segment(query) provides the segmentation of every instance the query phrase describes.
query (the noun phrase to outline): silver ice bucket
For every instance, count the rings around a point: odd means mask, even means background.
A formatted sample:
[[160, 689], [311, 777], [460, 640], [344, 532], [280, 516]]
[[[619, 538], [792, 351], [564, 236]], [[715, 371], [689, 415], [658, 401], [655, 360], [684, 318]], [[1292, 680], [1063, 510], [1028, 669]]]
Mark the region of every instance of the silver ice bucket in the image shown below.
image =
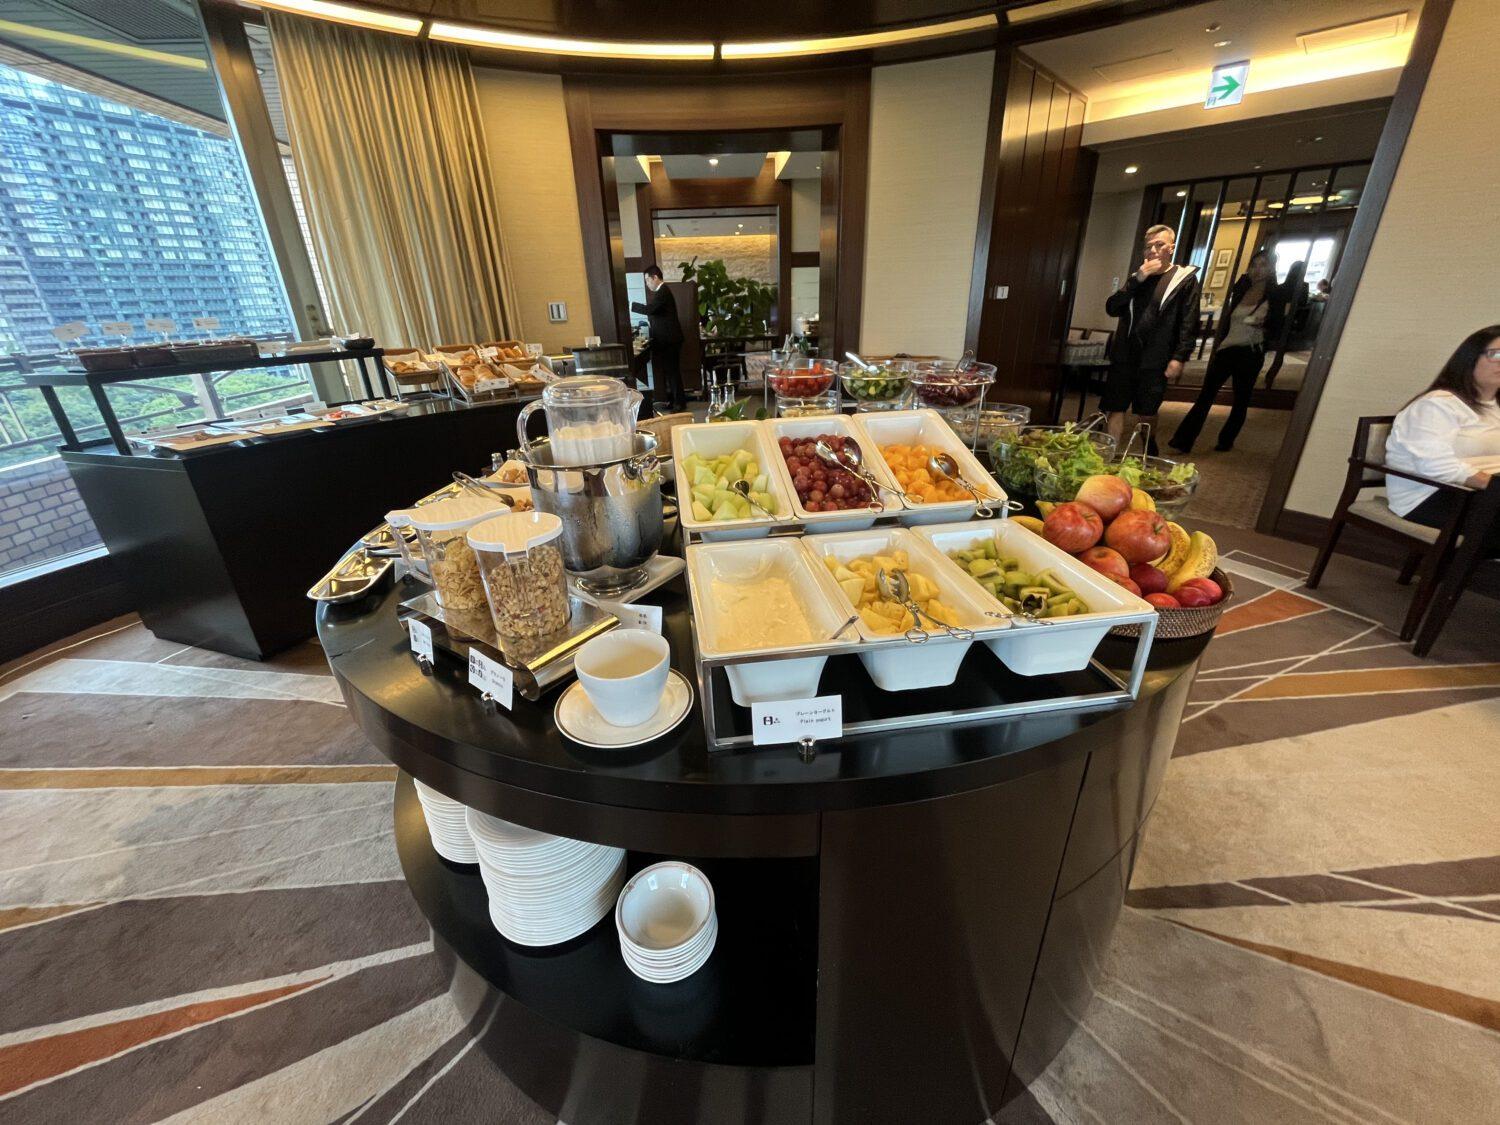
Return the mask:
[[536, 508], [558, 515], [563, 522], [562, 549], [566, 568], [588, 593], [611, 597], [619, 595], [646, 580], [645, 564], [658, 553], [663, 536], [662, 472], [656, 455], [657, 439], [647, 432], [633, 434], [633, 451], [629, 457], [590, 466], [555, 467], [548, 437], [532, 439], [514, 455], [525, 464]]

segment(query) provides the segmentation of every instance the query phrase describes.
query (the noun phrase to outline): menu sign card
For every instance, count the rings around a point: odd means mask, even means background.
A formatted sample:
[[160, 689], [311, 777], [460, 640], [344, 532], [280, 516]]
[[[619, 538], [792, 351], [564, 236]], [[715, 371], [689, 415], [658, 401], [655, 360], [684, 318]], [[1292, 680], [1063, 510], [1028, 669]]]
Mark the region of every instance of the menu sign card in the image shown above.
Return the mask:
[[769, 745], [798, 742], [804, 739], [836, 739], [842, 736], [842, 698], [839, 694], [805, 699], [753, 704], [750, 710], [754, 745]]
[[468, 679], [470, 684], [489, 696], [507, 710], [511, 709], [513, 701], [513, 673], [509, 668], [472, 647], [469, 652]]
[[662, 607], [653, 605], [612, 603], [606, 607], [608, 611], [618, 618], [622, 628], [636, 628], [648, 630], [660, 634], [662, 629]]
[[425, 622], [413, 618], [408, 620], [409, 636], [411, 651], [428, 664], [434, 663], [434, 647], [431, 629]]

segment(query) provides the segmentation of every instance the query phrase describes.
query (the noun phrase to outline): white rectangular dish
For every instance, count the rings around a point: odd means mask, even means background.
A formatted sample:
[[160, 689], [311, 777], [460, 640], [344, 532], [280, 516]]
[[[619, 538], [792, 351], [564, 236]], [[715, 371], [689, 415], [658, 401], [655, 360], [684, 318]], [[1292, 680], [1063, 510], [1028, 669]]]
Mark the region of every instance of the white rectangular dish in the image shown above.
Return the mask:
[[[783, 653], [839, 642], [830, 639], [850, 616], [834, 598], [841, 592], [818, 580], [813, 562], [792, 537], [687, 546], [686, 553], [694, 624], [701, 656], [708, 658], [731, 657], [752, 654], [763, 649]], [[788, 645], [777, 640], [774, 628], [768, 629], [763, 644], [751, 644], [731, 633], [732, 597], [725, 597], [725, 586], [743, 589], [770, 579], [786, 583], [783, 593], [793, 599], [817, 639]], [[816, 696], [827, 653], [803, 658], [788, 658], [725, 666], [734, 703], [747, 707], [754, 703]], [[857, 637], [852, 627], [843, 634], [843, 643], [854, 644]], [[770, 625], [776, 607], [767, 604], [765, 621]]]
[[[800, 540], [826, 588], [839, 598], [838, 606], [855, 613], [853, 603], [834, 580], [824, 560], [831, 557], [844, 564], [857, 558], [906, 551], [909, 557], [909, 573], [920, 573], [938, 586], [938, 600], [957, 611], [960, 625], [975, 632], [981, 638], [989, 631], [1008, 628], [1007, 614], [998, 611], [964, 587], [973, 583], [949, 561], [938, 557], [929, 543], [902, 527], [883, 527], [862, 531], [806, 538]], [[950, 637], [939, 630], [930, 631], [926, 642], [912, 643], [901, 632], [893, 635], [874, 632], [862, 619], [855, 623], [861, 642], [880, 642], [882, 647], [858, 654], [873, 682], [884, 691], [898, 691], [951, 685], [973, 640]]]
[[999, 555], [1012, 558], [1033, 572], [1049, 569], [1087, 605], [1090, 612], [1028, 624], [1019, 623], [1004, 632], [982, 638], [1008, 668], [1021, 675], [1037, 675], [1073, 671], [1086, 667], [1100, 641], [1113, 626], [1147, 620], [1156, 614], [1151, 605], [1022, 526], [1010, 520], [988, 520], [935, 525], [919, 528], [914, 534], [928, 544], [952, 578], [968, 583], [972, 597], [988, 608], [1005, 612], [1005, 607], [946, 554], [950, 551], [964, 550], [987, 538], [994, 540]]
[[[670, 430], [672, 456], [681, 526], [688, 532], [701, 537], [706, 542], [765, 537], [776, 526], [794, 522], [791, 485], [778, 470], [782, 458], [763, 426], [754, 421], [678, 425]], [[750, 518], [704, 522], [693, 515], [692, 483], [683, 465], [690, 453], [709, 458], [732, 454], [738, 450], [749, 452], [767, 478], [767, 491], [775, 498], [779, 514], [776, 518], [758, 513]]]
[[[859, 414], [854, 416], [854, 425], [861, 431], [885, 475], [894, 483], [896, 478], [880, 450], [892, 444], [923, 445], [945, 452], [954, 458], [963, 477], [982, 495], [997, 514], [1006, 512], [1007, 494], [937, 411], [930, 409]], [[909, 526], [952, 521], [974, 513], [979, 505], [973, 498], [963, 500], [916, 504], [904, 500], [899, 522]]]
[[879, 483], [894, 490], [895, 484], [861, 430], [842, 414], [801, 418], [788, 418], [769, 420], [759, 424], [767, 435], [767, 443], [775, 452], [775, 465], [796, 519], [803, 523], [807, 534], [835, 533], [871, 528], [882, 515], [896, 515], [902, 511], [902, 505], [894, 494], [877, 491], [876, 499], [885, 506], [883, 510], [860, 508], [829, 512], [809, 512], [802, 505], [793, 485], [793, 478], [780, 451], [779, 442], [782, 437], [809, 440], [821, 434], [832, 434], [852, 440], [860, 448], [864, 468]]

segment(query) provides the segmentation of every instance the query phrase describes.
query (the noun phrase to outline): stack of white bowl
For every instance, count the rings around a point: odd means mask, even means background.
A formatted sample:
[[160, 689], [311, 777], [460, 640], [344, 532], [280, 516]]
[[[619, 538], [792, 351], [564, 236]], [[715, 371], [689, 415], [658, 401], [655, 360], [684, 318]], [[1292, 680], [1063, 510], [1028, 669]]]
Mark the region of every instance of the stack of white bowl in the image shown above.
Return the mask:
[[719, 930], [712, 886], [700, 870], [686, 863], [671, 861], [656, 864], [637, 873], [625, 886], [616, 905], [615, 918], [623, 958], [633, 973], [644, 980], [656, 983], [671, 983], [692, 975], [705, 964], [713, 950]]
[[472, 865], [478, 862], [474, 842], [468, 829], [466, 816], [467, 808], [461, 803], [446, 796], [414, 779], [417, 793], [424, 815], [433, 847], [441, 857], [455, 863]]
[[488, 896], [492, 922], [503, 936], [516, 943], [531, 946], [547, 946], [567, 941], [589, 930], [608, 914], [624, 880], [626, 851], [537, 831], [468, 809], [467, 822]]

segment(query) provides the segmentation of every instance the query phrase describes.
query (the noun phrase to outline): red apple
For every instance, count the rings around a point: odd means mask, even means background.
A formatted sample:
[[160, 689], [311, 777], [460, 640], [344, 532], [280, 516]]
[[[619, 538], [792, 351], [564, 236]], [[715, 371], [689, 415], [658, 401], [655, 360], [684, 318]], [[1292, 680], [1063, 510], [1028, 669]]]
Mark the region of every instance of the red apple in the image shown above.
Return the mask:
[[1181, 603], [1173, 595], [1162, 592], [1145, 594], [1145, 600], [1159, 609], [1172, 608], [1181, 608]]
[[1111, 522], [1105, 533], [1105, 543], [1116, 550], [1131, 564], [1148, 563], [1166, 553], [1171, 547], [1170, 533], [1165, 520], [1156, 511], [1126, 510]]
[[1124, 479], [1113, 475], [1098, 474], [1088, 477], [1081, 485], [1075, 499], [1095, 509], [1106, 523], [1112, 520], [1129, 507], [1132, 499], [1132, 488]]
[[[1205, 602], [1195, 603], [1202, 605], [1213, 605], [1222, 600], [1223, 591], [1219, 584], [1208, 578], [1194, 578], [1183, 582], [1176, 593], [1181, 601], [1181, 591], [1191, 588], [1202, 592], [1209, 600]], [[1189, 604], [1185, 600], [1182, 604]]]
[[1204, 607], [1214, 605], [1216, 600], [1210, 592], [1201, 587], [1185, 583], [1174, 593], [1182, 607], [1191, 608]]
[[1141, 589], [1134, 581], [1127, 577], [1118, 577], [1111, 575], [1112, 580], [1136, 596], [1141, 596]]
[[1130, 578], [1130, 566], [1117, 551], [1107, 547], [1096, 546], [1079, 553], [1077, 557], [1088, 566], [1111, 578]]
[[1129, 576], [1133, 579], [1145, 594], [1165, 592], [1169, 577], [1162, 571], [1150, 563], [1138, 563], [1129, 568]]
[[1089, 506], [1075, 502], [1058, 504], [1044, 519], [1043, 534], [1047, 541], [1070, 553], [1077, 553], [1095, 545], [1103, 533], [1103, 523], [1098, 513]]

